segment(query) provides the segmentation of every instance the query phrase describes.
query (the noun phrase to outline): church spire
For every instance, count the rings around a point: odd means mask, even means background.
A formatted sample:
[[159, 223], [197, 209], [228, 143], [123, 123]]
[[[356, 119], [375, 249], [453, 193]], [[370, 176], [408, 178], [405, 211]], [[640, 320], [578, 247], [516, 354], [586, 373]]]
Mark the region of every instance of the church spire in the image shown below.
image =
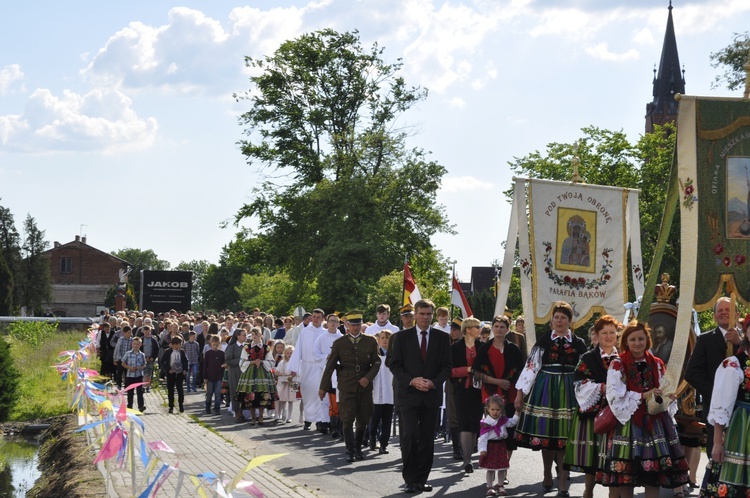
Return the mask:
[[678, 104], [674, 97], [676, 93], [685, 94], [685, 88], [684, 69], [680, 66], [672, 14], [672, 4], [671, 0], [669, 2], [667, 23], [658, 71], [654, 69], [653, 90], [653, 101], [647, 105], [646, 122], [646, 132], [653, 132], [653, 125], [657, 124], [661, 125], [676, 120]]

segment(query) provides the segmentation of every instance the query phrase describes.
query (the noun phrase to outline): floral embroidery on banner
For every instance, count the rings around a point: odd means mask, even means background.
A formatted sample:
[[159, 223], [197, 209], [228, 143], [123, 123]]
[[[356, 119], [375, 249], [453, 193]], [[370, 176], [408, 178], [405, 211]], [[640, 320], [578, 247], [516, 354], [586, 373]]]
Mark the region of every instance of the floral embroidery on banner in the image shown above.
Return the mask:
[[682, 206], [689, 210], [692, 210], [694, 203], [698, 201], [698, 197], [694, 195], [695, 191], [694, 180], [690, 178], [686, 178], [684, 182], [680, 179], [680, 185], [683, 192], [683, 199]]

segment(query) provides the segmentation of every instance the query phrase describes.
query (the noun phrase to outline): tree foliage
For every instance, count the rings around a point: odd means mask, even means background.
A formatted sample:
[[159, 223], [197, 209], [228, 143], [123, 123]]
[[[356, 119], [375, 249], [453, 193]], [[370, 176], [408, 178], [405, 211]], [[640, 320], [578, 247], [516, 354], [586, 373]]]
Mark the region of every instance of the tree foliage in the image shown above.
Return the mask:
[[730, 90], [744, 89], [746, 78], [746, 73], [745, 66], [750, 59], [750, 32], [746, 31], [742, 33], [734, 33], [732, 41], [729, 45], [717, 52], [710, 54], [711, 66], [715, 68], [723, 67], [724, 73], [715, 77], [715, 81], [711, 84], [714, 89], [725, 85]]
[[0, 316], [9, 316], [12, 314], [12, 310], [14, 282], [13, 275], [5, 260], [3, 253], [0, 251]]
[[44, 240], [45, 232], [39, 229], [34, 218], [29, 214], [24, 222], [23, 259], [21, 263], [21, 300], [18, 305], [27, 307], [27, 313], [40, 316], [43, 312], [42, 305], [51, 301], [52, 297], [52, 282], [49, 256], [44, 253], [50, 244]]
[[318, 298], [315, 291], [315, 282], [301, 289], [286, 273], [269, 274], [264, 272], [256, 275], [243, 274], [240, 285], [236, 289], [240, 297], [241, 305], [244, 309], [251, 309], [257, 307], [277, 316], [292, 313], [297, 306], [302, 305], [306, 310], [311, 310], [318, 306]]
[[[9, 209], [0, 205], [0, 251], [11, 274], [17, 277], [21, 272], [21, 250], [20, 235], [16, 228], [13, 215]], [[21, 290], [18, 284], [18, 278], [15, 278], [9, 282], [11, 286], [10, 308], [11, 312], [16, 308], [21, 300]]]
[[237, 213], [236, 222], [249, 218], [259, 221], [258, 237], [274, 250], [266, 253], [270, 265], [297, 282], [316, 281], [322, 307], [362, 306], [366, 299], [366, 290], [381, 277], [400, 267], [407, 253], [412, 261], [432, 250], [430, 237], [438, 231], [451, 231], [442, 207], [434, 200], [446, 168], [429, 159], [423, 150], [406, 148], [407, 131], [398, 127], [398, 117], [428, 94], [424, 89], [408, 86], [400, 75], [401, 62], [385, 63], [377, 43], [368, 49], [362, 47], [357, 33], [338, 33], [328, 28], [284, 43], [273, 55], [260, 59], [246, 58], [246, 64], [256, 75], [251, 78], [252, 90], [235, 98], [250, 102], [250, 109], [239, 118], [247, 137], [240, 144], [249, 164], [257, 163], [264, 172], [264, 181], [252, 191], [253, 200]]
[[140, 289], [141, 279], [140, 272], [143, 270], [151, 270], [160, 271], [169, 270], [171, 265], [168, 261], [159, 259], [155, 252], [150, 249], [145, 250], [134, 248], [124, 248], [112, 252], [111, 254], [132, 264], [128, 276], [128, 280], [133, 286], [136, 297], [140, 295]]
[[19, 380], [20, 375], [14, 364], [12, 356], [10, 352], [10, 346], [4, 337], [0, 337], [0, 422], [7, 421], [10, 413], [17, 401], [16, 394], [18, 390]]
[[191, 300], [192, 302], [191, 309], [202, 309], [205, 307], [203, 286], [205, 278], [209, 268], [210, 264], [207, 260], [193, 260], [189, 262], [181, 261], [175, 268], [175, 270], [182, 271], [188, 271], [192, 272], [192, 283]]
[[[655, 127], [654, 132], [643, 135], [635, 144], [631, 144], [623, 132], [606, 130], [591, 126], [582, 128], [582, 137], [575, 143], [549, 143], [544, 153], [536, 151], [524, 157], [516, 158], [508, 164], [518, 176], [566, 181], [571, 181], [573, 156], [578, 156], [580, 160], [579, 173], [585, 183], [640, 189], [639, 203], [644, 274], [648, 271], [658, 236], [665, 203], [676, 134], [674, 124], [669, 124]], [[664, 255], [659, 272], [666, 272], [673, 276], [672, 283], [678, 286], [680, 244], [679, 239], [679, 223], [675, 222], [670, 233], [670, 240]], [[510, 197], [513, 190], [504, 192]]]

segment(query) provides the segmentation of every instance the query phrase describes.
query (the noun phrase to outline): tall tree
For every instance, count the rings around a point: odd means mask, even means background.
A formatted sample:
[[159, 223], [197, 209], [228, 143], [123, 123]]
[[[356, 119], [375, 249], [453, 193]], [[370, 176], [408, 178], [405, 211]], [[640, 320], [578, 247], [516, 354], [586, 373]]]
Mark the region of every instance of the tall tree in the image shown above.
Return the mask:
[[252, 108], [241, 116], [247, 138], [239, 143], [249, 163], [258, 163], [266, 174], [261, 185], [253, 189], [253, 201], [238, 212], [236, 222], [251, 217], [259, 221], [259, 236], [268, 240], [270, 263], [300, 282], [316, 280], [323, 307], [362, 306], [370, 284], [401, 266], [406, 254], [415, 261], [421, 253], [432, 250], [430, 237], [437, 232], [451, 232], [443, 208], [436, 204], [436, 194], [446, 168], [429, 159], [423, 150], [406, 148], [407, 131], [397, 123], [401, 114], [428, 95], [425, 89], [407, 86], [400, 74], [402, 62], [385, 63], [377, 43], [368, 49], [362, 47], [357, 32], [339, 33], [328, 28], [284, 43], [273, 55], [260, 59], [246, 58], [246, 65], [259, 75], [251, 77], [252, 90], [235, 98], [249, 101]]
[[140, 287], [141, 279], [140, 274], [141, 270], [169, 270], [171, 265], [168, 261], [159, 259], [155, 252], [150, 249], [145, 250], [134, 248], [125, 248], [112, 252], [111, 254], [132, 264], [128, 276], [128, 280], [133, 286], [136, 296], [140, 296]]
[[745, 66], [750, 60], [750, 32], [746, 31], [742, 33], [734, 33], [732, 42], [727, 46], [717, 52], [710, 54], [711, 65], [714, 69], [721, 67], [725, 70], [723, 74], [717, 76], [711, 87], [715, 88], [726, 85], [729, 90], [743, 89], [746, 81], [746, 73]]
[[[20, 235], [16, 228], [13, 215], [9, 209], [0, 205], [0, 250], [11, 274], [16, 276], [20, 275], [21, 259], [21, 254]], [[19, 305], [18, 304], [21, 300], [21, 290], [18, 284], [18, 278], [11, 280], [11, 288], [12, 292], [10, 304], [10, 309], [12, 313]]]
[[18, 304], [26, 307], [29, 314], [42, 315], [42, 304], [51, 301], [52, 293], [52, 282], [49, 255], [43, 254], [50, 244], [44, 240], [45, 232], [39, 229], [34, 218], [29, 213], [24, 223], [23, 259], [21, 265], [21, 300]]
[[209, 261], [203, 260], [192, 260], [194, 261], [187, 262], [181, 261], [175, 268], [175, 270], [192, 272], [192, 291], [191, 293], [192, 309], [203, 309], [205, 305], [204, 298], [204, 291], [203, 287], [206, 274], [210, 265]]
[[5, 260], [5, 258], [2, 252], [0, 252], [0, 316], [9, 316], [13, 314], [12, 303], [13, 305], [13, 298], [14, 280], [13, 275]]

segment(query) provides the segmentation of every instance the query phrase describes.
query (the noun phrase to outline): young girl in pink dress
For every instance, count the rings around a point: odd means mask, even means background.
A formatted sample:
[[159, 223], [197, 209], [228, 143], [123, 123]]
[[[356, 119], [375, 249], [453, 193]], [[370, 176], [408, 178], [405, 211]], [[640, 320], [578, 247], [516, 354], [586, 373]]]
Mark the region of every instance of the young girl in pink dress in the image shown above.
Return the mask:
[[[478, 442], [478, 450], [480, 454], [479, 467], [487, 470], [487, 496], [506, 496], [507, 492], [502, 484], [505, 478], [509, 464], [509, 459], [506, 444], [508, 436], [508, 429], [516, 426], [519, 420], [518, 413], [509, 420], [505, 414], [505, 403], [501, 396], [495, 394], [486, 399], [485, 406], [485, 414], [480, 423], [480, 434]], [[498, 484], [493, 486], [496, 470], [498, 474]]]

